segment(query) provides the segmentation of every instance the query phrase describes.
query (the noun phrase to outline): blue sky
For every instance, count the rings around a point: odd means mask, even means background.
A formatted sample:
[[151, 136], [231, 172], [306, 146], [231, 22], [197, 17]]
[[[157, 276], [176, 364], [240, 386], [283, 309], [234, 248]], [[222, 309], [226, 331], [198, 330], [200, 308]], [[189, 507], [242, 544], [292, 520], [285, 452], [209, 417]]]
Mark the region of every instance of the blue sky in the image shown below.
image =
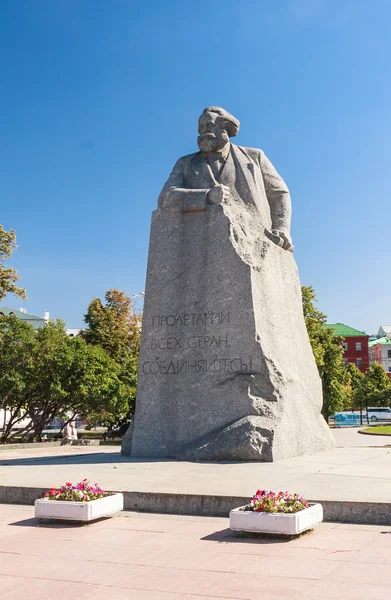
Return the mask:
[[[144, 290], [150, 219], [160, 190], [177, 158], [196, 150], [197, 118], [207, 105], [222, 105], [242, 121], [237, 144], [263, 148], [290, 187], [293, 204], [293, 240], [302, 283], [316, 288], [320, 307], [332, 322], [340, 321], [372, 333], [391, 320], [391, 291], [389, 238], [391, 193], [389, 183], [391, 124], [390, 24], [391, 4], [388, 0], [201, 0], [197, 2], [113, 0], [21, 0], [0, 3], [0, 63], [1, 67], [0, 124], [3, 143], [0, 152], [0, 223], [17, 231], [19, 248], [9, 264], [17, 268], [30, 297], [24, 306], [33, 314], [42, 315], [46, 307], [52, 316], [65, 319], [69, 327], [80, 327], [89, 301], [114, 286], [132, 295]], [[21, 300], [10, 297], [3, 304], [20, 308]]]

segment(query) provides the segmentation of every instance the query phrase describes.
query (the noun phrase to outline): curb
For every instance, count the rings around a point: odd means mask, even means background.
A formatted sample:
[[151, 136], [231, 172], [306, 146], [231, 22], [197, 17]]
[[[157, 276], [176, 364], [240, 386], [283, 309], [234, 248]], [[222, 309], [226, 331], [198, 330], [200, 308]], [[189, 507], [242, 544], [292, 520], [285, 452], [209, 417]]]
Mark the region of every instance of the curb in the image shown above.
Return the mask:
[[366, 435], [370, 435], [376, 437], [391, 437], [391, 434], [381, 433], [371, 433], [362, 429], [359, 429], [358, 432], [360, 434]]
[[97, 440], [88, 438], [80, 438], [76, 443], [63, 444], [62, 440], [56, 441], [51, 441], [31, 443], [0, 444], [0, 451], [17, 450], [33, 449], [46, 448], [50, 448], [69, 445], [70, 446], [116, 446], [120, 447], [122, 442]]
[[51, 442], [46, 442], [26, 443], [4, 444], [0, 444], [0, 452], [3, 451], [12, 450], [19, 449], [17, 450], [26, 449], [30, 449], [47, 448], [56, 447], [61, 445], [61, 441], [55, 441]]
[[[124, 510], [156, 513], [198, 516], [228, 517], [230, 510], [247, 503], [249, 499], [248, 497], [183, 494], [136, 492], [123, 491], [124, 499]], [[321, 503], [323, 507], [325, 521], [334, 522], [373, 525], [391, 525], [391, 503], [336, 501], [313, 499], [309, 502]], [[16, 486], [0, 486], [0, 504], [14, 504], [33, 505], [36, 499], [41, 497], [48, 488]]]

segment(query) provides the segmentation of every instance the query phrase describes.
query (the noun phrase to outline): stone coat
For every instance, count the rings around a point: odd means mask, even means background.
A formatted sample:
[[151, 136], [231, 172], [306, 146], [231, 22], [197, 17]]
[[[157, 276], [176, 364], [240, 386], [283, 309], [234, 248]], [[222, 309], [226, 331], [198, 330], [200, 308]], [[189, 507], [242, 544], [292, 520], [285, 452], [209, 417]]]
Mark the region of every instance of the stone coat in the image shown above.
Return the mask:
[[241, 203], [252, 212], [257, 211], [259, 221], [267, 230], [278, 229], [290, 237], [291, 207], [291, 201], [289, 191], [285, 183], [262, 150], [242, 147], [230, 143], [230, 151], [217, 181], [203, 152], [199, 152], [180, 158], [175, 165], [159, 197], [159, 208], [168, 210], [172, 212], [193, 212], [206, 210], [208, 202], [208, 191], [217, 183], [227, 185], [230, 189], [234, 200]]

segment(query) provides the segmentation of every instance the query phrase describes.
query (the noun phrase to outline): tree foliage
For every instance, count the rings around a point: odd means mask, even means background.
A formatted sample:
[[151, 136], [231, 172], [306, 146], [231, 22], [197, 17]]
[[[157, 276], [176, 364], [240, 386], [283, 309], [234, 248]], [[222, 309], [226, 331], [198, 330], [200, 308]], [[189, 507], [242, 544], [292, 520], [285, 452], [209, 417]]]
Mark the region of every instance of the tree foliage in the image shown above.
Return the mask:
[[22, 433], [32, 440], [40, 440], [43, 431], [50, 421], [55, 418], [62, 418], [69, 422], [76, 417], [87, 418], [93, 413], [101, 416], [103, 420], [110, 421], [128, 410], [128, 386], [120, 380], [120, 366], [99, 346], [88, 345], [81, 337], [71, 338], [67, 336], [64, 323], [60, 321], [52, 322], [37, 331], [31, 326], [11, 315], [0, 319], [0, 407], [7, 411], [7, 423], [2, 432], [1, 441], [8, 441], [15, 433], [15, 426], [23, 424], [23, 429], [17, 433]]
[[15, 295], [26, 299], [26, 290], [18, 287], [16, 283], [20, 278], [15, 269], [9, 267], [7, 268], [4, 263], [10, 258], [13, 252], [17, 248], [16, 241], [16, 235], [14, 230], [6, 231], [0, 223], [0, 302], [9, 293], [15, 294]]
[[84, 320], [88, 327], [83, 333], [84, 339], [91, 344], [97, 344], [106, 350], [111, 357], [119, 362], [126, 361], [130, 353], [137, 352], [140, 340], [141, 324], [141, 316], [133, 311], [131, 299], [123, 292], [112, 288], [105, 293], [105, 304], [98, 298], [94, 298], [89, 305]]
[[24, 418], [26, 403], [27, 388], [33, 368], [33, 359], [36, 345], [35, 343], [34, 328], [12, 315], [0, 318], [0, 408], [9, 413], [11, 417], [6, 427], [5, 422], [0, 424], [3, 428], [2, 441], [8, 438], [13, 427]]
[[82, 335], [72, 338], [67, 336], [63, 321], [50, 322], [44, 327], [37, 330], [12, 315], [0, 317], [0, 409], [6, 411], [7, 418], [0, 425], [0, 442], [10, 441], [18, 433], [23, 433], [29, 440], [40, 440], [43, 430], [55, 418], [65, 419], [65, 423], [78, 418], [86, 418], [92, 424], [100, 423], [111, 426], [128, 422], [134, 412], [140, 339], [141, 317], [133, 311], [131, 301], [124, 293], [117, 290], [110, 290], [106, 293], [104, 306], [99, 299], [94, 299], [88, 308], [86, 322], [91, 326]]
[[375, 362], [366, 372], [363, 378], [361, 386], [362, 390], [362, 395], [365, 402], [365, 407], [372, 406], [374, 407], [379, 406], [386, 406], [390, 405], [391, 395], [391, 383], [383, 367], [380, 363]]
[[83, 336], [87, 343], [103, 348], [118, 367], [118, 377], [122, 384], [122, 399], [126, 398], [126, 402], [120, 401], [121, 410], [109, 410], [99, 413], [93, 412], [90, 416], [90, 422], [102, 421], [111, 426], [119, 425], [129, 421], [134, 411], [136, 394], [141, 327], [141, 315], [134, 311], [131, 299], [124, 292], [114, 289], [106, 291], [104, 305], [99, 298], [94, 298], [89, 305], [85, 318], [88, 328], [83, 332]]
[[350, 363], [345, 367], [347, 376], [346, 389], [346, 400], [344, 405], [344, 409], [357, 410], [362, 410], [364, 405], [363, 389], [362, 387], [364, 375], [354, 363]]
[[374, 363], [364, 374], [354, 364], [350, 363], [346, 368], [349, 380], [349, 400], [345, 405], [345, 409], [365, 411], [370, 407], [383, 406], [389, 406], [391, 401], [391, 383], [382, 365], [378, 363]]
[[314, 356], [322, 382], [323, 394], [323, 404], [322, 413], [326, 420], [330, 416], [335, 412], [343, 409], [346, 401], [346, 395], [347, 375], [342, 363], [343, 349], [343, 338], [338, 336], [334, 336], [333, 330], [323, 327], [327, 319], [326, 315], [317, 309], [315, 305], [316, 297], [314, 289], [311, 287], [302, 286], [302, 296], [304, 316], [309, 337]]
[[391, 405], [391, 383], [382, 365], [375, 363], [363, 374], [355, 364], [350, 363], [344, 367], [342, 360], [343, 354], [343, 337], [334, 336], [332, 330], [324, 327], [327, 317], [315, 307], [316, 296], [312, 287], [302, 286], [303, 312], [314, 356], [322, 382], [324, 402], [322, 413], [326, 419], [334, 413], [345, 409], [358, 410], [366, 409], [370, 406]]

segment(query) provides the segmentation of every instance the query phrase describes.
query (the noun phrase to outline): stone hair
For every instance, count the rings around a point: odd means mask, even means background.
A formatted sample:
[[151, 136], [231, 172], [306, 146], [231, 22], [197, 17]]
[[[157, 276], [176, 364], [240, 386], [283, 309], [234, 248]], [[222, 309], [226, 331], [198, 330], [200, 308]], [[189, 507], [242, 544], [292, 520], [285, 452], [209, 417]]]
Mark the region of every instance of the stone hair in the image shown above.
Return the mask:
[[234, 116], [224, 109], [220, 107], [215, 106], [211, 106], [204, 109], [203, 114], [210, 112], [218, 114], [220, 118], [224, 121], [225, 128], [229, 136], [230, 137], [234, 137], [238, 134], [240, 125], [240, 121], [234, 117]]

